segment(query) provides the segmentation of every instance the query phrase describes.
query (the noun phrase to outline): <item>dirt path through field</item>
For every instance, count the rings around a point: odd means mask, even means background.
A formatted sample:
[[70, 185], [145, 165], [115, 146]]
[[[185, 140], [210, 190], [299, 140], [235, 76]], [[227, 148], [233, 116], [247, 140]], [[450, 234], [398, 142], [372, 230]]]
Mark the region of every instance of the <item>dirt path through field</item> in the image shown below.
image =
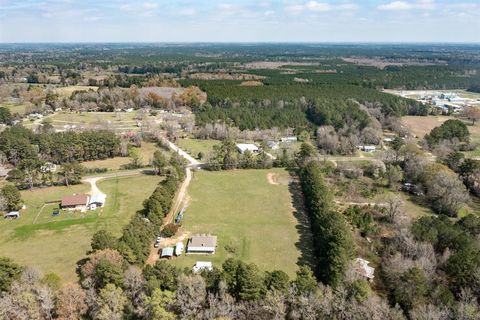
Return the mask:
[[[190, 183], [193, 177], [192, 167], [196, 167], [202, 164], [187, 153], [174, 144], [168, 140], [168, 144], [171, 149], [187, 160], [189, 164], [186, 168], [186, 175], [184, 180], [179, 188], [170, 211], [164, 219], [162, 227], [172, 222], [174, 218], [176, 213], [186, 204], [186, 200], [187, 190]], [[146, 264], [153, 265], [160, 257], [159, 253], [159, 249], [154, 247], [152, 243], [149, 256], [146, 261]], [[179, 241], [183, 241], [186, 236], [185, 234], [170, 239], [162, 240], [162, 247], [166, 245], [173, 245]]]

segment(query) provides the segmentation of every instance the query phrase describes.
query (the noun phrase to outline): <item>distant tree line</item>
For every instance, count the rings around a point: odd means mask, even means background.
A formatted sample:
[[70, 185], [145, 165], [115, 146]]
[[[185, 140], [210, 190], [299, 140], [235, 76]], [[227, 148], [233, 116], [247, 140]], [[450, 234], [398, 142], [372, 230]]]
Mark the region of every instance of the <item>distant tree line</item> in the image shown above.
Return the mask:
[[78, 132], [71, 131], [63, 132], [45, 132], [35, 133], [29, 129], [17, 125], [5, 129], [0, 134], [0, 149], [7, 161], [14, 165], [18, 165], [21, 161], [28, 160], [39, 160], [48, 161], [59, 164], [66, 162], [97, 160], [109, 158], [119, 155], [120, 140], [113, 132], [104, 130], [97, 130]]

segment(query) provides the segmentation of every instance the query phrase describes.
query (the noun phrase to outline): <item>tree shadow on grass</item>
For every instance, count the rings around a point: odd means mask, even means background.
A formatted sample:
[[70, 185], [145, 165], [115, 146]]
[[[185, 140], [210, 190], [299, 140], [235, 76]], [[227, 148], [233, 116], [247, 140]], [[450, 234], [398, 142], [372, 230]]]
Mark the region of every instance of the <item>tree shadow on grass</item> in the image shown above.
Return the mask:
[[304, 206], [303, 195], [298, 177], [296, 172], [292, 170], [289, 170], [290, 177], [289, 188], [291, 195], [292, 205], [294, 209], [293, 215], [298, 221], [296, 228], [301, 238], [295, 244], [301, 254], [297, 262], [297, 266], [305, 265], [309, 266], [312, 270], [316, 270], [316, 262], [313, 244], [313, 238], [310, 220]]

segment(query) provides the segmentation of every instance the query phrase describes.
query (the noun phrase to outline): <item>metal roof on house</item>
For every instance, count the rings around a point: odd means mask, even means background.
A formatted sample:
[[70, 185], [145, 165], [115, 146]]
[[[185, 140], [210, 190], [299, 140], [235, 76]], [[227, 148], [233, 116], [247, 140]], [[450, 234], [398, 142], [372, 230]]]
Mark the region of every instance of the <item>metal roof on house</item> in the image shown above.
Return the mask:
[[79, 195], [65, 196], [62, 200], [61, 205], [62, 207], [67, 206], [72, 206], [87, 205], [89, 201], [89, 196], [85, 194], [77, 194]]
[[188, 243], [189, 247], [216, 247], [217, 240], [217, 236], [210, 236], [201, 235], [197, 236], [193, 236]]
[[259, 149], [258, 148], [255, 144], [236, 144], [236, 146], [241, 153], [244, 153], [245, 151], [258, 152]]

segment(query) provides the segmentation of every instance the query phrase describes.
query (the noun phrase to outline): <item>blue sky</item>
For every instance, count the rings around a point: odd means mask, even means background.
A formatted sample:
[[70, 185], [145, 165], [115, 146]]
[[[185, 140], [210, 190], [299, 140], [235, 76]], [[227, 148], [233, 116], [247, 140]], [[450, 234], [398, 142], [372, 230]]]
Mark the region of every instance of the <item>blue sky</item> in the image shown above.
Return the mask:
[[350, 1], [320, 0], [230, 0], [181, 0], [177, 1], [155, 0], [137, 1], [115, 0], [0, 0], [0, 42], [212, 42], [425, 42], [480, 42], [480, 0], [403, 0], [399, 1], [379, 0]]

